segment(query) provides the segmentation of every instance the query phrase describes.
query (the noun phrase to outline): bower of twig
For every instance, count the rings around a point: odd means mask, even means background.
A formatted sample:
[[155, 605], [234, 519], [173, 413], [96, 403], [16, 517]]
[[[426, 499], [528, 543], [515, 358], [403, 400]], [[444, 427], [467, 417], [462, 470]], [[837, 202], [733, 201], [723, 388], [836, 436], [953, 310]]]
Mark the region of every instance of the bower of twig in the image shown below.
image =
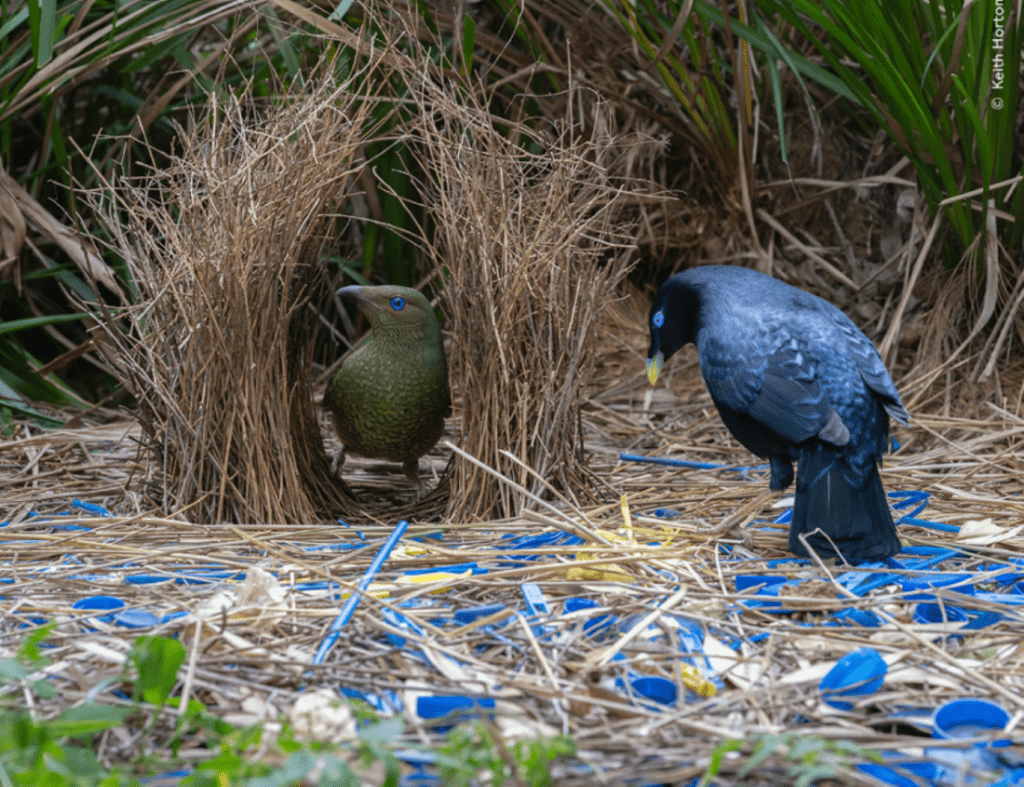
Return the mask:
[[[421, 111], [415, 129], [426, 180], [424, 197], [436, 230], [430, 244], [443, 276], [442, 304], [452, 337], [450, 377], [463, 405], [456, 409], [455, 441], [463, 452], [452, 459], [447, 517], [460, 520], [516, 515], [542, 497], [560, 494], [573, 501], [593, 494], [593, 479], [584, 461], [580, 414], [594, 367], [597, 329], [617, 296], [617, 286], [632, 264], [635, 195], [625, 190], [621, 158], [626, 138], [616, 132], [610, 111], [598, 101], [585, 116], [569, 116], [547, 137], [525, 125], [497, 129], [482, 99], [426, 75], [412, 82]], [[652, 141], [630, 138], [637, 151]], [[513, 483], [494, 483], [495, 474]]]
[[113, 182], [107, 214], [118, 249], [138, 290], [135, 306], [113, 315], [103, 324], [107, 349], [124, 385], [137, 398], [145, 446], [154, 452], [153, 498], [167, 511], [184, 513], [195, 522], [308, 523], [351, 507], [342, 484], [332, 478], [313, 401], [311, 347], [316, 318], [311, 307], [329, 283], [321, 256], [331, 241], [334, 208], [342, 203], [361, 162], [361, 146], [372, 130], [373, 72], [359, 70], [340, 80], [326, 67], [318, 78], [286, 88], [278, 99], [257, 111], [247, 95], [209, 102], [204, 116], [181, 134], [182, 153], [167, 168], [139, 179]]

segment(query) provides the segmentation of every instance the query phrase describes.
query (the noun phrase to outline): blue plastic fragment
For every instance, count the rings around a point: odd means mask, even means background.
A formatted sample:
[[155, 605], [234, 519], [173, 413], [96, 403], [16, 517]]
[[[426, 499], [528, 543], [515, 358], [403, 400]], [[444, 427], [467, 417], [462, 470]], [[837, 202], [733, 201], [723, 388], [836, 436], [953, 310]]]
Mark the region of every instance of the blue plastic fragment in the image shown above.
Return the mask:
[[[422, 627], [407, 617], [390, 608], [384, 608], [382, 612], [384, 619], [393, 626], [404, 632], [409, 633], [421, 638], [425, 638], [426, 634]], [[405, 647], [406, 643], [406, 638], [392, 632], [386, 632], [386, 636], [395, 647], [401, 649]]]
[[1024, 605], [1024, 595], [1017, 593], [997, 593], [977, 591], [974, 595], [977, 600], [1010, 606], [1020, 606]]
[[974, 582], [977, 578], [974, 574], [960, 573], [961, 574], [929, 572], [916, 576], [903, 578], [902, 586], [905, 600], [912, 601], [929, 601], [934, 600], [935, 594], [920, 591], [944, 588], [951, 592], [967, 595], [975, 595]]
[[389, 715], [403, 712], [404, 705], [399, 694], [391, 689], [386, 689], [380, 694], [365, 692], [343, 686], [339, 689], [343, 695], [351, 699], [355, 699], [365, 702], [374, 709], [383, 714]]
[[404, 570], [402, 573], [406, 575], [413, 576], [436, 573], [463, 573], [468, 570], [472, 570], [473, 574], [483, 573], [487, 573], [487, 569], [479, 568], [476, 562], [467, 562], [458, 564]]
[[531, 616], [536, 615], [549, 615], [550, 611], [545, 597], [539, 586], [535, 583], [523, 583], [521, 586], [521, 592], [527, 607], [528, 612]]
[[[606, 633], [617, 620], [617, 616], [605, 614], [590, 617], [584, 624], [584, 634], [593, 637]], [[572, 597], [566, 599], [563, 604], [563, 612], [572, 613], [580, 610], [597, 608], [601, 606], [598, 602], [588, 598], [580, 597]]]
[[876, 649], [864, 647], [844, 655], [820, 682], [819, 689], [825, 702], [839, 709], [848, 711], [853, 709], [853, 704], [841, 698], [862, 696], [876, 692], [881, 685], [887, 672], [888, 666]]
[[682, 515], [682, 512], [672, 509], [657, 508], [653, 512], [653, 516], [660, 518], [674, 518]]
[[[921, 787], [922, 782], [927, 785], [933, 784], [945, 769], [935, 763], [927, 762], [904, 762], [897, 764], [887, 765], [879, 763], [863, 763], [856, 765], [857, 769], [877, 779], [885, 784], [897, 787]], [[892, 758], [905, 759], [903, 755], [893, 754]]]
[[972, 616], [970, 621], [962, 628], [965, 630], [978, 630], [995, 624], [1005, 618], [1001, 613], [993, 611], [986, 611]]
[[144, 574], [146, 575], [129, 575], [124, 578], [124, 584], [141, 585], [162, 584], [175, 582], [175, 577], [171, 576]]
[[892, 502], [892, 507], [897, 510], [915, 506], [906, 516], [915, 517], [919, 514], [927, 507], [930, 497], [930, 493], [919, 490], [901, 490], [888, 492], [888, 497], [898, 502]]
[[361, 549], [367, 546], [364, 540], [357, 542], [352, 542], [329, 544], [302, 546], [302, 551], [313, 552], [327, 551], [325, 552], [354, 550]]
[[459, 610], [454, 613], [454, 620], [461, 625], [465, 625], [483, 617], [488, 617], [497, 613], [507, 608], [504, 604], [498, 603]]
[[71, 503], [72, 507], [85, 511], [96, 516], [105, 517], [111, 517], [114, 515], [111, 512], [102, 506], [95, 504], [82, 501], [74, 498]]
[[959, 533], [960, 526], [926, 520], [921, 520], [908, 515], [900, 518], [896, 523], [898, 525], [913, 525], [941, 532], [955, 533]]
[[857, 626], [869, 628], [876, 628], [881, 626], [881, 619], [873, 611], [854, 608], [848, 608], [835, 613], [834, 617], [837, 621], [845, 623], [852, 626]]
[[915, 606], [913, 618], [914, 622], [920, 624], [942, 624], [947, 623], [952, 624], [968, 622], [969, 617], [963, 609], [949, 604], [920, 603]]
[[192, 769], [179, 769], [181, 770], [170, 771], [158, 774], [153, 776], [140, 778], [139, 783], [143, 785], [153, 785], [157, 787], [177, 785], [180, 781], [194, 773]]
[[[446, 731], [458, 723], [479, 717], [479, 711], [493, 711], [496, 702], [493, 698], [481, 697], [477, 698], [457, 695], [425, 695], [417, 698], [417, 715], [421, 718], [427, 720], [443, 719], [448, 724], [432, 725], [442, 732]], [[487, 718], [493, 718], [493, 713], [487, 713]]]
[[745, 590], [752, 587], [763, 586], [773, 586], [785, 583], [788, 579], [784, 576], [776, 575], [760, 575], [753, 574], [749, 575], [737, 575], [735, 581], [735, 587], [738, 592]]
[[727, 467], [728, 466], [716, 463], [698, 462], [660, 457], [652, 457], [624, 452], [620, 454], [620, 460], [626, 462], [631, 462], [655, 464], [673, 467], [696, 469], [715, 469]]

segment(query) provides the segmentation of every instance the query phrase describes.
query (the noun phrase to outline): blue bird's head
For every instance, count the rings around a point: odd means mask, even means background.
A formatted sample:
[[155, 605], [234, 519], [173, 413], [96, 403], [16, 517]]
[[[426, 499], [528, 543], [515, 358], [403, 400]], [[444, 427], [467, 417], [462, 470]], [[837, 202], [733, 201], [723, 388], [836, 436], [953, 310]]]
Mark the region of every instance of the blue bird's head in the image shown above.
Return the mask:
[[658, 291], [651, 308], [649, 320], [649, 327], [651, 339], [647, 359], [647, 375], [651, 385], [655, 384], [662, 371], [665, 361], [682, 347], [695, 340], [699, 309], [699, 300], [697, 292], [680, 279], [680, 274], [667, 280]]

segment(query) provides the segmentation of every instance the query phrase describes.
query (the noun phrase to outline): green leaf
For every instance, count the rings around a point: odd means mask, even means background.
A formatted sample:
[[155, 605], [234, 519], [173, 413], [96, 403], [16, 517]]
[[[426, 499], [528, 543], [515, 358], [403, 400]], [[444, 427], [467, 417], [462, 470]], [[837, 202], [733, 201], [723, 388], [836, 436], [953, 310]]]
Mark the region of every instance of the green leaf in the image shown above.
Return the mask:
[[5, 321], [0, 321], [0, 335], [41, 327], [82, 320], [94, 316], [87, 313], [76, 313], [72, 314], [65, 314], [49, 315]]
[[379, 721], [365, 726], [358, 730], [358, 735], [361, 740], [367, 743], [385, 745], [390, 743], [404, 732], [404, 720], [401, 716]]
[[54, 719], [45, 722], [45, 726], [56, 736], [79, 737], [121, 725], [127, 717], [135, 711], [131, 708], [120, 707], [93, 703], [88, 703], [72, 707], [67, 709]]
[[30, 672], [25, 666], [10, 658], [0, 660], [0, 683], [6, 684], [19, 682], [27, 678]]
[[320, 787], [359, 787], [360, 783], [346, 762], [332, 754], [321, 754], [320, 759], [322, 767], [319, 783]]
[[335, 9], [329, 16], [328, 19], [336, 22], [342, 20], [353, 4], [355, 0], [342, 0]]
[[51, 59], [56, 25], [56, 0], [28, 0], [29, 12], [29, 18], [33, 55], [35, 62], [36, 68], [41, 68]]
[[738, 773], [739, 778], [749, 774], [763, 762], [773, 755], [780, 746], [786, 745], [791, 735], [784, 734], [780, 735], [765, 734], [757, 736], [755, 747], [753, 753]]
[[834, 779], [836, 776], [836, 768], [832, 765], [821, 765], [813, 767], [799, 766], [790, 770], [789, 775], [794, 776], [800, 774], [794, 783], [794, 787], [809, 787], [817, 781], [825, 779]]
[[145, 636], [137, 638], [128, 656], [135, 665], [138, 672], [133, 694], [154, 705], [161, 705], [165, 703], [176, 682], [178, 670], [185, 661], [186, 655], [184, 647], [176, 640], [165, 637]]
[[476, 24], [472, 17], [469, 13], [465, 13], [463, 22], [462, 39], [462, 51], [464, 63], [464, 73], [468, 76], [472, 71], [473, 57], [475, 45]]

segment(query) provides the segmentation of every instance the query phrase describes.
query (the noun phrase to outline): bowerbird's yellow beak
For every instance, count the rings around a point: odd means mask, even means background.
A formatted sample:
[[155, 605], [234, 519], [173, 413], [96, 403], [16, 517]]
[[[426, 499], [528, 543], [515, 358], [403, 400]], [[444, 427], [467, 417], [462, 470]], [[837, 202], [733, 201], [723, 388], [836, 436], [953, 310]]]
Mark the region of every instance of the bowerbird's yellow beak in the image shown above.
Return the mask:
[[664, 363], [664, 354], [659, 349], [654, 357], [647, 360], [647, 374], [649, 381], [653, 386], [656, 382], [662, 370]]

